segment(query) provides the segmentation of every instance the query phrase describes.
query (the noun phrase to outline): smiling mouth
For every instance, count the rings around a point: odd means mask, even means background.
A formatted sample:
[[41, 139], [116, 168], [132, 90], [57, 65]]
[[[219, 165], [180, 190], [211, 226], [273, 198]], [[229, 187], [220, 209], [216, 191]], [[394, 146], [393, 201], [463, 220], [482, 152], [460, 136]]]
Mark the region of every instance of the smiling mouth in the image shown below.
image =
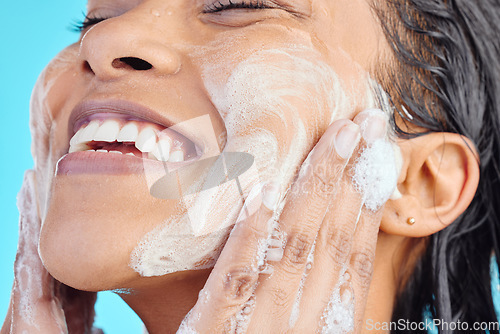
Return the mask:
[[165, 162], [183, 162], [199, 156], [200, 149], [191, 141], [177, 132], [154, 123], [140, 120], [132, 120], [123, 118], [116, 114], [101, 113], [97, 113], [88, 118], [80, 124], [78, 129], [71, 139], [70, 144], [69, 153], [87, 151], [91, 152], [127, 155]]

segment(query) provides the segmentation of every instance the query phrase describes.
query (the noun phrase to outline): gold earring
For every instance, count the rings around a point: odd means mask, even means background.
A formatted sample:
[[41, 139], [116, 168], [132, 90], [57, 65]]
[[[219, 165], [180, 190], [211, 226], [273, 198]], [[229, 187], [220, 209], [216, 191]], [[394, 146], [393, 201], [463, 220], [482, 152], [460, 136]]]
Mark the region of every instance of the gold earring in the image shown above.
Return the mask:
[[417, 220], [413, 217], [411, 217], [407, 219], [407, 224], [410, 225], [414, 225], [416, 221]]

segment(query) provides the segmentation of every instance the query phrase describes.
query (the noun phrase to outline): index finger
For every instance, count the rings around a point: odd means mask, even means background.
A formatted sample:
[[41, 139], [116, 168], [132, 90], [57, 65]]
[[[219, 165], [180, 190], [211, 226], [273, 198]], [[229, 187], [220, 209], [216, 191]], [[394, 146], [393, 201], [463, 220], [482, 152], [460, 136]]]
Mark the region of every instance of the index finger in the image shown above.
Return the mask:
[[262, 188], [257, 187], [253, 189], [247, 198], [242, 213], [250, 211], [248, 215], [240, 216], [227, 241], [204, 287], [199, 295], [198, 301], [184, 320], [180, 328], [181, 332], [192, 330], [202, 333], [235, 332], [237, 328], [241, 331], [247, 324], [250, 317], [254, 292], [261, 272], [265, 265], [265, 257], [267, 250], [268, 242], [272, 229], [274, 220], [272, 219], [274, 207], [279, 198], [278, 185], [271, 183]]
[[[296, 298], [308, 259], [311, 252], [324, 217], [332, 199], [335, 194], [349, 159], [360, 139], [359, 126], [349, 120], [339, 120], [332, 124], [327, 130], [304, 164], [297, 180], [292, 187], [283, 211], [279, 219], [279, 228], [287, 234], [283, 259], [274, 266], [274, 272], [272, 278], [261, 283], [258, 288], [259, 298], [258, 318], [271, 314], [273, 309], [279, 309], [285, 314], [290, 312]], [[288, 317], [284, 316], [282, 320], [287, 324], [281, 324], [274, 320], [275, 326], [288, 326]]]

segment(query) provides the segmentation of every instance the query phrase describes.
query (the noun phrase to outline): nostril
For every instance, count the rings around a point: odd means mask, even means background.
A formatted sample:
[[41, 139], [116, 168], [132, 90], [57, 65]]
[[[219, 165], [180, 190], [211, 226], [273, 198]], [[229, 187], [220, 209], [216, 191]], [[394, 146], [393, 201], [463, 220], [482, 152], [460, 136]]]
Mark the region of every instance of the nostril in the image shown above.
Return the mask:
[[116, 59], [112, 62], [112, 66], [115, 68], [119, 68], [130, 67], [135, 70], [141, 70], [139, 71], [147, 70], [151, 69], [153, 67], [150, 63], [139, 58], [133, 57], [121, 57], [123, 58]]
[[94, 72], [90, 65], [87, 61], [84, 61], [83, 64], [83, 69], [84, 71], [94, 73]]

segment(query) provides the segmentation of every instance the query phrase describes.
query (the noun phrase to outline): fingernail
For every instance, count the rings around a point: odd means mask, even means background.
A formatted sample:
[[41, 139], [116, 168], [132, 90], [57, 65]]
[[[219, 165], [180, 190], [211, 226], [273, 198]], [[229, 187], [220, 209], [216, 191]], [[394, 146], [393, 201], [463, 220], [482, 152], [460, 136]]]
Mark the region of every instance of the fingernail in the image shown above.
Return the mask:
[[349, 123], [343, 127], [335, 137], [334, 142], [335, 149], [338, 155], [345, 159], [349, 158], [354, 150], [354, 148], [358, 145], [360, 138], [360, 129], [358, 125], [354, 123]]
[[282, 260], [284, 254], [284, 250], [281, 248], [271, 248], [269, 249], [268, 249], [266, 258], [268, 262], [269, 261], [274, 262], [278, 262]]
[[363, 119], [360, 125], [361, 130], [361, 134], [363, 138], [367, 143], [371, 143], [377, 140], [385, 137], [387, 129], [387, 125], [388, 121], [387, 116], [382, 110], [376, 109], [369, 109], [364, 111], [357, 116], [355, 120], [359, 117]]
[[259, 274], [270, 275], [274, 273], [274, 267], [271, 265], [267, 264], [264, 268], [259, 271]]
[[280, 192], [279, 190], [280, 188], [278, 183], [274, 181], [271, 181], [265, 185], [263, 189], [262, 199], [263, 205], [269, 209], [269, 210], [273, 211], [275, 210], [280, 197]]
[[274, 238], [270, 238], [272, 239], [269, 239], [268, 243], [270, 247], [281, 247], [279, 248], [283, 247], [283, 242], [280, 240], [276, 238], [276, 239]]

